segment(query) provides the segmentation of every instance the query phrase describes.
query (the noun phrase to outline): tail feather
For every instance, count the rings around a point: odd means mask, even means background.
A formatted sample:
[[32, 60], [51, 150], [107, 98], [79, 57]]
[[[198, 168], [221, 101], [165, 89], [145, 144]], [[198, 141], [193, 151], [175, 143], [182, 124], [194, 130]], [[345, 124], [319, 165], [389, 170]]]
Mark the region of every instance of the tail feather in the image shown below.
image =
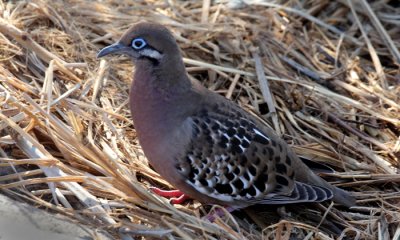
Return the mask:
[[326, 188], [332, 191], [333, 193], [333, 201], [342, 205], [349, 207], [356, 205], [356, 202], [354, 197], [348, 192], [332, 185], [317, 175], [306, 166], [303, 162], [298, 159], [296, 160], [298, 160], [297, 171], [299, 172], [298, 177], [300, 177], [295, 180], [302, 182]]
[[313, 178], [312, 182], [316, 185], [324, 187], [330, 189], [333, 193], [333, 201], [342, 205], [349, 207], [356, 205], [356, 201], [354, 197], [348, 192], [332, 185], [320, 177], [313, 173], [309, 175]]
[[332, 188], [334, 196], [332, 200], [343, 205], [347, 207], [351, 207], [356, 205], [356, 201], [354, 197], [350, 195], [350, 193], [344, 190], [334, 186]]

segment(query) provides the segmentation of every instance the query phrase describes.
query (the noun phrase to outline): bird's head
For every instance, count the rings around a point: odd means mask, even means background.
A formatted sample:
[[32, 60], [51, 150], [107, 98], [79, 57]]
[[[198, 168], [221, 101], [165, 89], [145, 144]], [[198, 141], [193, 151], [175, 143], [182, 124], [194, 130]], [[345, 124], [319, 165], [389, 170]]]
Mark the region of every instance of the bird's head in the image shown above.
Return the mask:
[[123, 54], [128, 56], [135, 61], [142, 59], [147, 59], [154, 63], [159, 63], [164, 61], [168, 57], [169, 59], [179, 57], [180, 59], [180, 53], [179, 48], [171, 32], [165, 27], [159, 24], [142, 21], [137, 23], [128, 29], [117, 42], [102, 49], [97, 55], [98, 58], [111, 54]]

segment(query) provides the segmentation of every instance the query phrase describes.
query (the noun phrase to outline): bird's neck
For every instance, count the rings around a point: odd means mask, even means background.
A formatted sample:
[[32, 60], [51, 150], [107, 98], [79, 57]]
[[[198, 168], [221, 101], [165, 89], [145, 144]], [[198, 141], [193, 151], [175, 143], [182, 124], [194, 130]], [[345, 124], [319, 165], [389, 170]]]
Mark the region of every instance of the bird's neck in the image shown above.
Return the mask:
[[[164, 62], [157, 65], [147, 60], [142, 60], [137, 62], [136, 64], [135, 79], [139, 80], [136, 84], [143, 84], [147, 85], [153, 89], [157, 91], [165, 92], [167, 94], [171, 94], [173, 95], [185, 92], [191, 87], [191, 83], [188, 78], [186, 70], [184, 65], [181, 59], [176, 59], [178, 60]], [[139, 75], [148, 75], [144, 78]]]
[[[131, 87], [130, 98], [130, 105], [135, 127], [139, 137], [144, 136], [141, 140], [152, 139], [159, 139], [162, 135], [166, 135], [168, 130], [169, 126], [175, 126], [180, 118], [175, 116], [178, 112], [170, 110], [176, 106], [182, 104], [185, 100], [186, 94], [191, 87], [191, 83], [187, 77], [185, 69], [181, 70], [175, 66], [176, 71], [172, 71], [167, 69], [163, 69], [157, 66], [153, 66], [151, 62], [143, 60], [136, 63], [134, 77]], [[151, 136], [153, 134], [158, 136]]]

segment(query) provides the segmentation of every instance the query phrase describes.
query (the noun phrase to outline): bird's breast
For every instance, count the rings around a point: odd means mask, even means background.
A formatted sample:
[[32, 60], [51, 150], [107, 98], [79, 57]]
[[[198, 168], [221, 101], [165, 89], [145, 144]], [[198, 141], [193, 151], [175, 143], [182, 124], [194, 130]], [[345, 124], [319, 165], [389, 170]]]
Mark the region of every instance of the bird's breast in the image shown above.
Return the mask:
[[148, 141], [149, 142], [154, 142], [155, 144], [160, 141], [166, 133], [168, 126], [168, 115], [166, 107], [167, 103], [164, 100], [162, 96], [156, 96], [158, 95], [155, 89], [149, 88], [148, 84], [140, 84], [141, 80], [134, 79], [134, 81], [132, 84], [130, 94], [130, 105], [131, 113], [134, 124], [135, 129], [142, 145], [146, 145]]
[[178, 117], [174, 108], [174, 99], [164, 95], [149, 82], [154, 80], [151, 75], [147, 75], [144, 73], [140, 73], [135, 76], [130, 92], [130, 107], [135, 129], [141, 146], [146, 156], [151, 164], [162, 176], [168, 180], [166, 169], [175, 168], [174, 163], [174, 157], [180, 149], [178, 146], [184, 146], [190, 137], [190, 129], [184, 123], [184, 119]]

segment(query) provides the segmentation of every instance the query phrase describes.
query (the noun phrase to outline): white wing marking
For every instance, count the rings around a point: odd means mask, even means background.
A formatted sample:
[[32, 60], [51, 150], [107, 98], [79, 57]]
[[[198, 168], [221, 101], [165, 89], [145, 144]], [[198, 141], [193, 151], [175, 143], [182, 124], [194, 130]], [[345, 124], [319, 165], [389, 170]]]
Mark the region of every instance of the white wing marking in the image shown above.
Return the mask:
[[270, 141], [270, 139], [262, 133], [255, 128], [253, 128], [253, 131], [258, 135], [264, 138], [268, 141]]

